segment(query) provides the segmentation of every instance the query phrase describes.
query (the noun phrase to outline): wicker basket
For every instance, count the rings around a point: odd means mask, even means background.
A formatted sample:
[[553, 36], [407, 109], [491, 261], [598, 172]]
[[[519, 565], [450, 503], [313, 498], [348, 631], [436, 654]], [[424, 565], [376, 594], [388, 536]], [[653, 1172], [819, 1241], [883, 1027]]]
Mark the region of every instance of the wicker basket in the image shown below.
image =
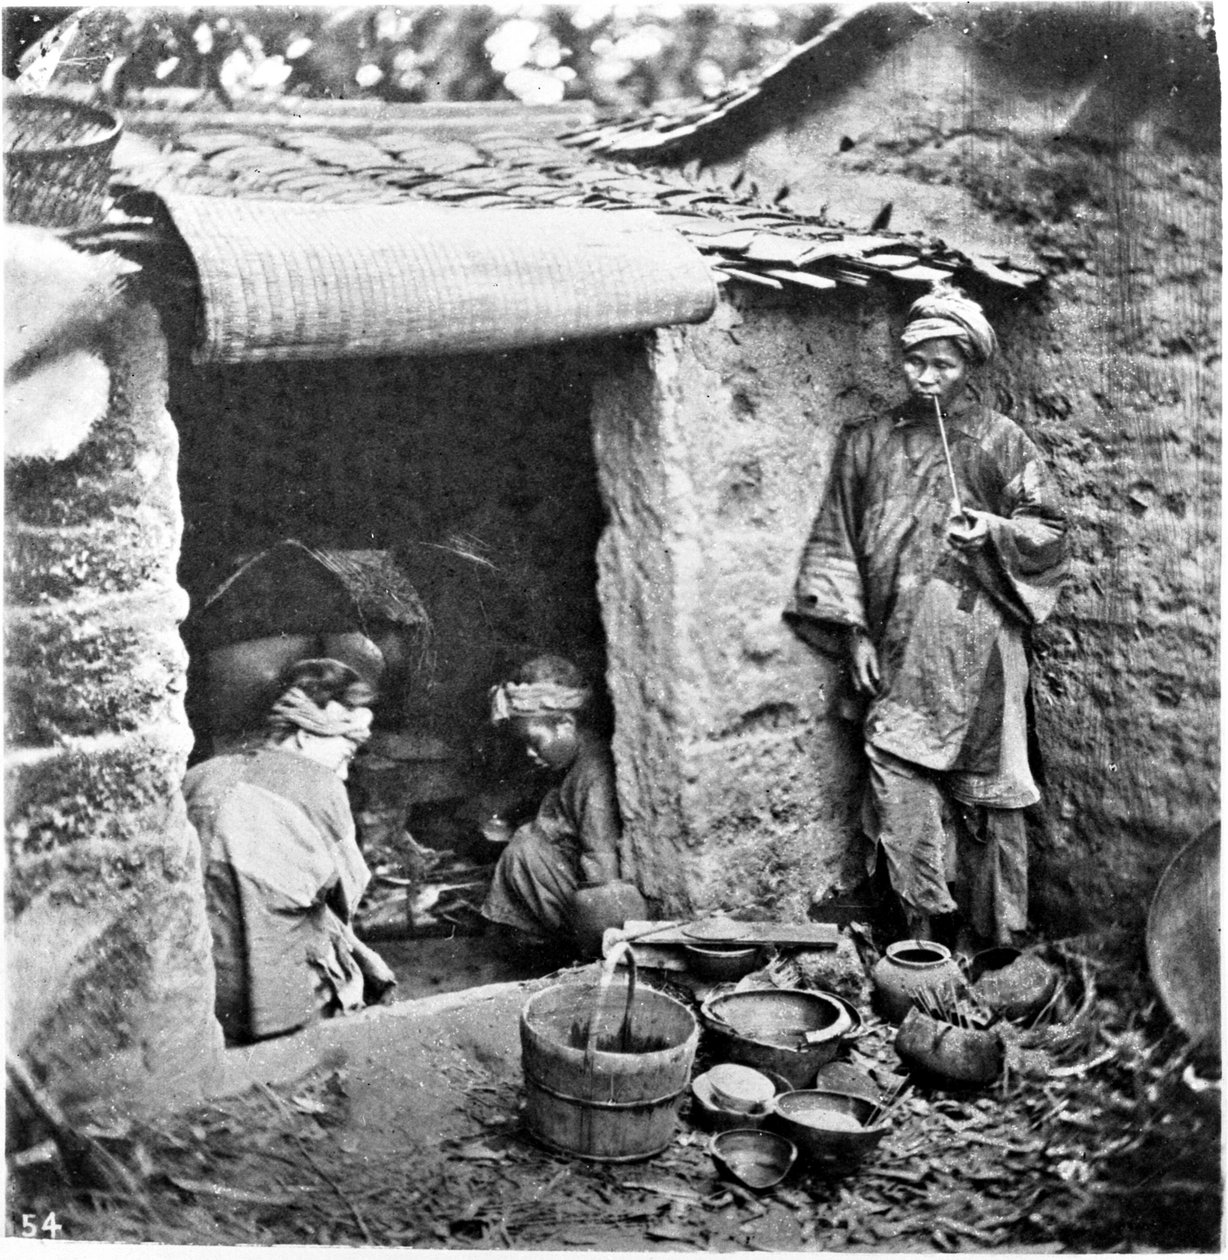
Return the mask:
[[81, 228], [98, 223], [105, 217], [112, 155], [123, 126], [115, 115], [62, 98], [9, 94], [4, 100], [5, 207], [8, 220], [55, 229]]

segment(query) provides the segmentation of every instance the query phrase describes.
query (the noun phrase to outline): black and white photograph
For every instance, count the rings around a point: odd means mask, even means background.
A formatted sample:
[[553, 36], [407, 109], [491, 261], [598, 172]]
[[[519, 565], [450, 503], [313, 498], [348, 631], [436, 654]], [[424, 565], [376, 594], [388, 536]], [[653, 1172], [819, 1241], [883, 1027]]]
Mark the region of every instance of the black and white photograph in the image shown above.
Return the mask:
[[23, 1256], [281, 1247], [429, 1251], [1083, 1254], [1223, 1252], [1220, 899], [1222, 170], [1219, 6], [1207, 0], [1018, 0], [494, 3], [4, 6], [5, 1238]]

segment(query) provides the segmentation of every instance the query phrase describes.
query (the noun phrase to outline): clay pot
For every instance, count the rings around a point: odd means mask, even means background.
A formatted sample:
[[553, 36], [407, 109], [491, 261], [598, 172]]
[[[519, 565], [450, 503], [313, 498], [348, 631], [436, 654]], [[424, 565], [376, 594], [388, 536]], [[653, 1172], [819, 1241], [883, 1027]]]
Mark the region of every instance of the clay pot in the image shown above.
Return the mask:
[[890, 1022], [899, 1024], [914, 1005], [914, 995], [921, 992], [930, 993], [953, 990], [963, 992], [966, 986], [960, 968], [946, 947], [931, 941], [911, 939], [896, 942], [889, 946], [872, 971], [871, 978], [875, 988], [875, 1005], [881, 1015]]
[[783, 1076], [793, 1090], [812, 1082], [819, 1067], [836, 1057], [853, 1022], [849, 1007], [836, 996], [816, 991], [767, 988], [737, 991], [709, 999], [700, 1010], [704, 1025], [729, 1060]]
[[283, 669], [292, 663], [318, 654], [318, 641], [313, 635], [277, 635], [230, 644], [209, 650], [206, 656], [208, 718], [213, 734], [260, 728], [275, 697], [272, 692], [273, 685]]
[[991, 1030], [965, 1029], [933, 1018], [914, 1008], [909, 1010], [897, 1033], [895, 1048], [901, 1059], [911, 1066], [958, 1085], [985, 1085], [996, 1081], [1002, 1070], [1005, 1052], [1000, 1036]]
[[322, 637], [322, 652], [325, 657], [337, 660], [353, 668], [371, 688], [378, 690], [385, 668], [385, 658], [379, 647], [365, 635], [357, 631], [327, 634]]
[[759, 945], [735, 946], [714, 944], [707, 946], [689, 945], [684, 948], [689, 970], [700, 978], [713, 981], [727, 981], [739, 979], [754, 970], [761, 952]]
[[979, 953], [971, 960], [970, 973], [972, 994], [985, 1006], [1011, 1021], [1026, 1021], [1036, 1015], [1053, 995], [1060, 980], [1057, 971], [1037, 956], [1009, 947], [999, 947]]
[[621, 928], [627, 920], [642, 920], [648, 917], [647, 903], [637, 888], [626, 881], [613, 881], [607, 884], [580, 889], [576, 892], [573, 907], [573, 929], [578, 949], [587, 957], [600, 957], [603, 934], [608, 927]]

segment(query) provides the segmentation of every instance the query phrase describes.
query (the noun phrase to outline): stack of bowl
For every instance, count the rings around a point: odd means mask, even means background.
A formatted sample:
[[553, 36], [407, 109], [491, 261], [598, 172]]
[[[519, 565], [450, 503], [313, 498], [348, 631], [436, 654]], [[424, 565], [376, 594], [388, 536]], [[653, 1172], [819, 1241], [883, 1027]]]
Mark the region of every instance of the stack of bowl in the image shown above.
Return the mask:
[[696, 1077], [692, 1083], [692, 1091], [701, 1119], [708, 1127], [719, 1131], [735, 1128], [755, 1129], [761, 1127], [769, 1114], [771, 1102], [778, 1090], [778, 1085], [765, 1074], [743, 1065], [723, 1063]]

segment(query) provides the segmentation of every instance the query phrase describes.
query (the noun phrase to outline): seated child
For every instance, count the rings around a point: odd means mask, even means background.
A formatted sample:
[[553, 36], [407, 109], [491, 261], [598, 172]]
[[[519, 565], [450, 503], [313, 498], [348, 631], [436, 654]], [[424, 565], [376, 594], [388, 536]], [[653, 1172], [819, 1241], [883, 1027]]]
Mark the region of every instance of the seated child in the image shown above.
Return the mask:
[[595, 953], [603, 927], [646, 916], [646, 905], [636, 889], [620, 880], [619, 842], [621, 830], [611, 750], [589, 724], [588, 707], [591, 693], [579, 669], [561, 656], [541, 656], [522, 665], [513, 679], [491, 689], [493, 722], [509, 721], [532, 761], [562, 776], [544, 797], [533, 820], [518, 828], [500, 858], [481, 914], [506, 930], [513, 943], [533, 947], [583, 947]]

